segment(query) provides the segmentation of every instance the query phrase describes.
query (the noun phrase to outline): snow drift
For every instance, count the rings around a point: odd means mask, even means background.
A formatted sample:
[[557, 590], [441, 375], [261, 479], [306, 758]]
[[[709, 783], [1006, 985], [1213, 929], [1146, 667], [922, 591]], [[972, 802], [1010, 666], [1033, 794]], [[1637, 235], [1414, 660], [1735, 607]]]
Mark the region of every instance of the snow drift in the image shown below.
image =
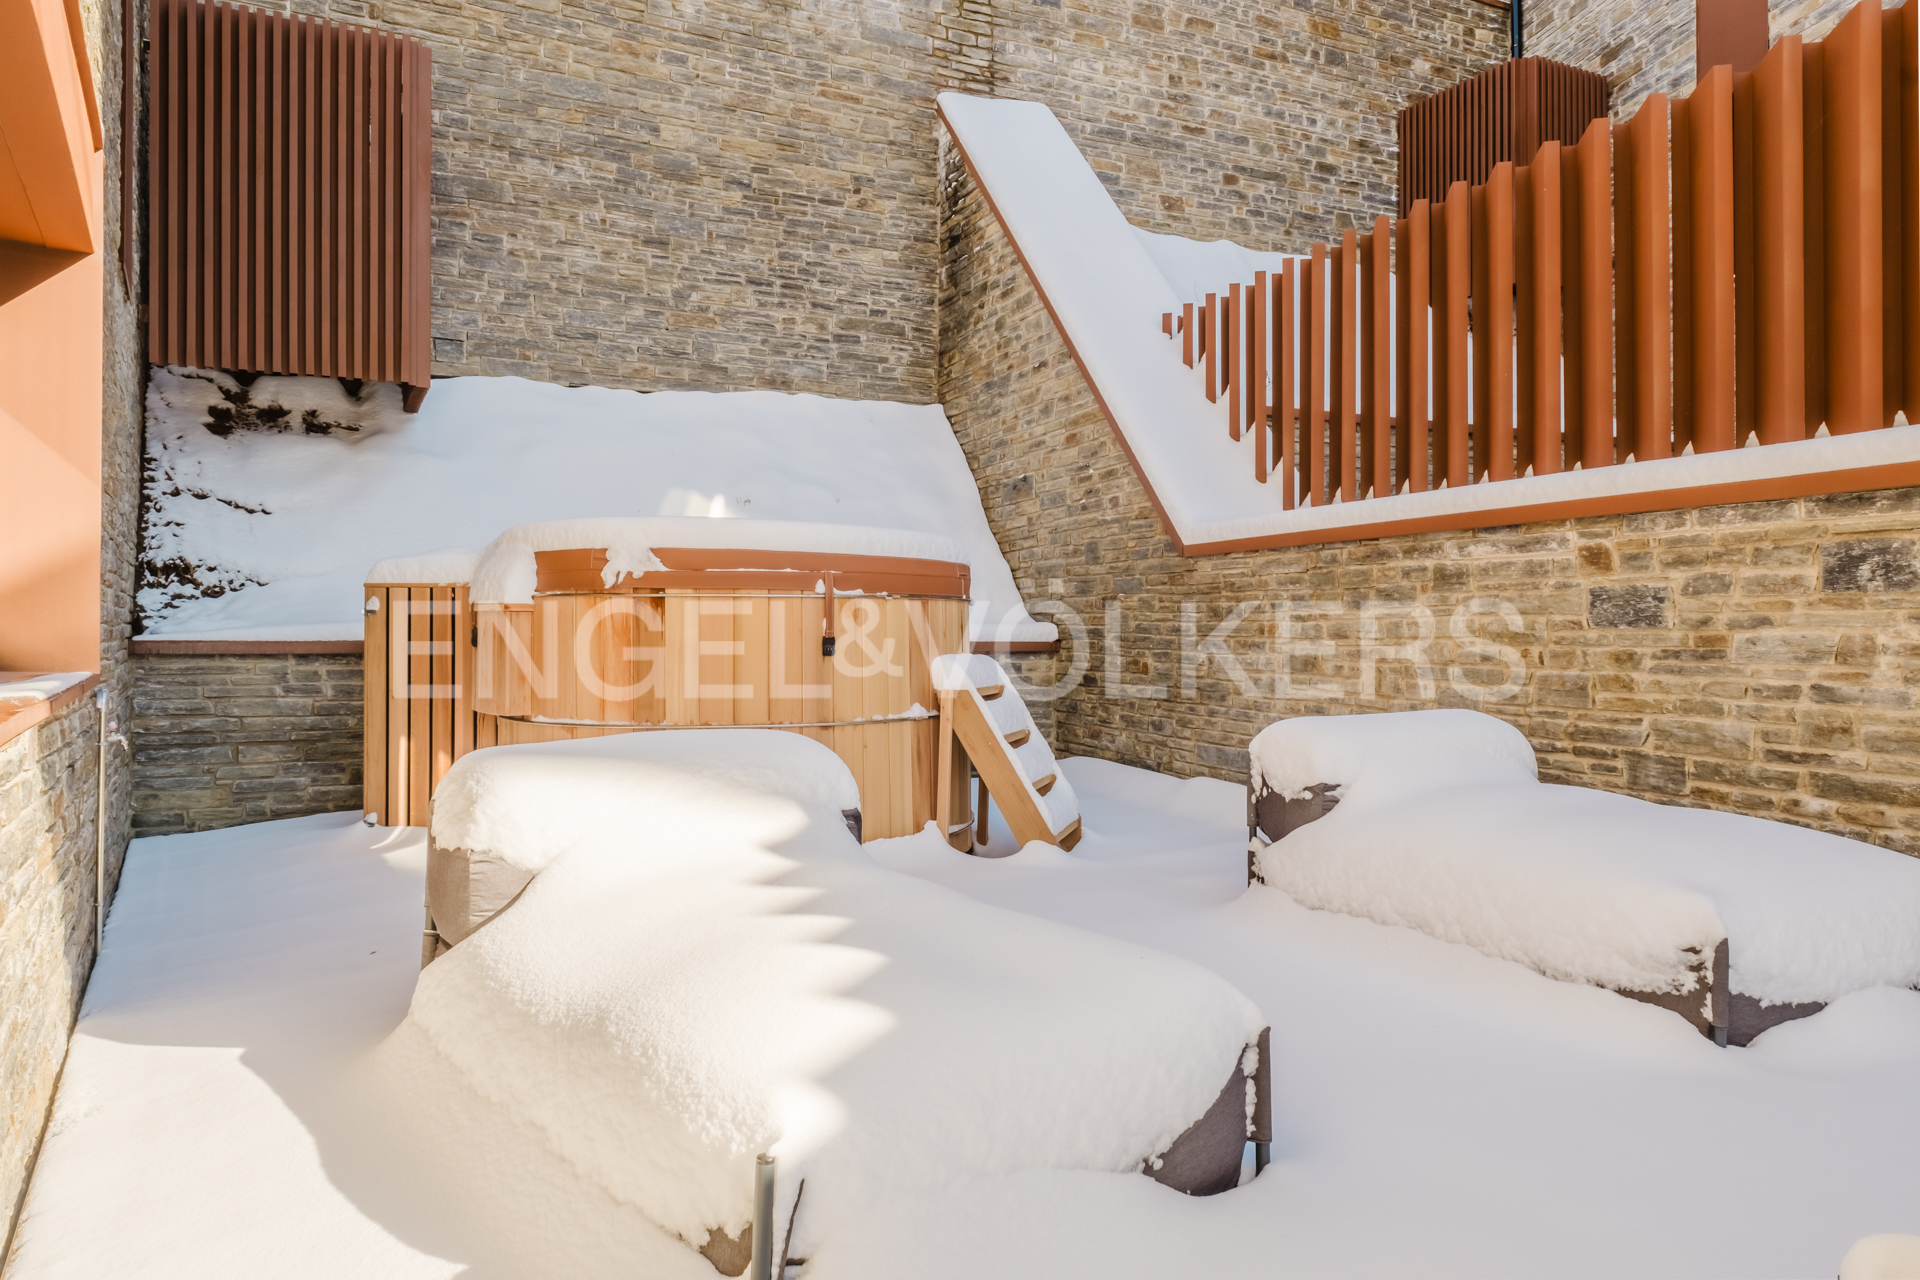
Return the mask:
[[1518, 730], [1478, 711], [1439, 710], [1340, 717], [1298, 717], [1269, 726], [1250, 745], [1254, 791], [1299, 797], [1315, 786], [1333, 788], [1336, 806], [1257, 852], [1260, 875], [1305, 905], [1405, 926], [1529, 966], [1548, 976], [1630, 992], [1686, 994], [1700, 981], [1702, 958], [1728, 942], [1730, 992], [1765, 1007], [1824, 1004], [1863, 987], [1920, 985], [1920, 861], [1861, 842], [1753, 817], [1659, 805], [1607, 792], [1537, 782], [1531, 749]]
[[607, 516], [739, 517], [904, 529], [960, 544], [973, 576], [973, 639], [1051, 640], [1056, 629], [1029, 617], [986, 519], [970, 469], [941, 408], [772, 393], [635, 392], [475, 376], [438, 380], [418, 415], [404, 415], [393, 386], [372, 384], [350, 397], [334, 379], [261, 377], [246, 387], [218, 371], [166, 368], [153, 371], [147, 398], [147, 522], [139, 600], [148, 639], [354, 640], [363, 636], [360, 585], [370, 564], [392, 557], [410, 557], [416, 581], [465, 580], [476, 553], [510, 525]]
[[881, 866], [864, 853], [842, 820], [854, 782], [833, 752], [801, 736], [757, 729], [656, 732], [475, 753], [456, 763], [435, 800], [434, 842], [489, 852], [536, 874], [516, 904], [423, 970], [408, 1018], [385, 1049], [386, 1068], [409, 1088], [468, 1098], [466, 1124], [530, 1126], [593, 1187], [696, 1246], [747, 1227], [754, 1154], [770, 1150], [781, 1160], [780, 1224], [793, 1220], [793, 1254], [820, 1259], [894, 1183], [938, 1189], [970, 1177], [1037, 1169], [1134, 1170], [1155, 1159], [1214, 1104], [1264, 1024], [1256, 1008], [1229, 984], [1187, 961], [994, 907]]

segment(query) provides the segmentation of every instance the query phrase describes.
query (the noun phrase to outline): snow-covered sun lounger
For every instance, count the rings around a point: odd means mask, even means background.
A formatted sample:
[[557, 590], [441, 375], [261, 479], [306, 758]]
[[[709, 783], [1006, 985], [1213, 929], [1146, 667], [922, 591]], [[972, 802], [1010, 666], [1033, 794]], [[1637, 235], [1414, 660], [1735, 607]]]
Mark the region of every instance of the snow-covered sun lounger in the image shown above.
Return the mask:
[[1551, 978], [1596, 985], [1675, 1011], [1721, 1043], [1744, 1045], [1771, 1025], [1812, 1014], [1845, 993], [1874, 986], [1920, 987], [1920, 860], [1850, 839], [1758, 818], [1657, 804], [1591, 789], [1539, 783], [1533, 751], [1518, 729], [1469, 709], [1401, 713], [1288, 719], [1268, 727], [1251, 743], [1250, 877], [1283, 890], [1304, 905], [1408, 927], [1526, 965]]
[[442, 862], [486, 860], [525, 878], [510, 898], [423, 969], [408, 1018], [388, 1046], [407, 1079], [431, 1081], [437, 1113], [537, 1134], [593, 1187], [697, 1248], [725, 1275], [745, 1268], [756, 1153], [772, 1152], [780, 1167], [773, 1256], [811, 1257], [861, 1233], [869, 1215], [899, 1189], [1040, 1170], [1141, 1171], [1186, 1193], [1212, 1193], [1237, 1185], [1246, 1141], [1267, 1138], [1266, 1035], [1258, 1009], [1226, 981], [1186, 960], [990, 905], [876, 863], [850, 831], [842, 811], [857, 802], [853, 777], [830, 749], [798, 735], [768, 730], [696, 729], [480, 750], [455, 763], [434, 799], [433, 856]]

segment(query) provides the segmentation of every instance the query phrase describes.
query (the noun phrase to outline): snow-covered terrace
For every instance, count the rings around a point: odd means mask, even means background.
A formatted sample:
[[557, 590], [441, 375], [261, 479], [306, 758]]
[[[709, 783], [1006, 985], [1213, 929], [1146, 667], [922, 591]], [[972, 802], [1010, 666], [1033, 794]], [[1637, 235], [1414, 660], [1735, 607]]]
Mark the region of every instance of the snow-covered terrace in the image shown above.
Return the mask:
[[[1083, 807], [1086, 837], [1071, 855], [1040, 844], [999, 860], [965, 856], [930, 834], [864, 846], [877, 863], [989, 902], [1193, 960], [1254, 999], [1274, 1027], [1275, 1164], [1235, 1192], [1189, 1200], [1141, 1176], [1053, 1170], [961, 1180], [930, 1196], [910, 1177], [866, 1215], [865, 1229], [789, 1277], [1546, 1276], [1831, 1276], [1853, 1240], [1915, 1223], [1920, 1201], [1920, 992], [1862, 990], [1743, 1049], [1719, 1049], [1672, 1014], [1402, 929], [1300, 907], [1278, 889], [1246, 886], [1242, 789], [1077, 758], [1063, 764]], [[76, 1037], [8, 1276], [590, 1276], [713, 1277], [705, 1260], [602, 1193], [529, 1133], [470, 1131], [382, 1076], [378, 1048], [405, 1016], [418, 974], [424, 833], [369, 829], [347, 814], [135, 841]]]

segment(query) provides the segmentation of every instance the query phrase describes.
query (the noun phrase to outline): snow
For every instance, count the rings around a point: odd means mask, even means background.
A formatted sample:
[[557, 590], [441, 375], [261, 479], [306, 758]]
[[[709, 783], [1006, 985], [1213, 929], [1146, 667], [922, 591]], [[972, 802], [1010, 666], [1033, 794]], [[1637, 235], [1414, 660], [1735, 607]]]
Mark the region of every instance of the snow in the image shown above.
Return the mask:
[[692, 1244], [747, 1227], [754, 1155], [771, 1149], [792, 1185], [809, 1180], [794, 1253], [811, 1255], [860, 1230], [866, 1206], [888, 1187], [909, 1182], [929, 1191], [965, 1178], [1046, 1168], [1129, 1171], [1163, 1151], [1210, 1106], [1264, 1023], [1255, 1007], [1220, 978], [1186, 961], [993, 907], [875, 865], [840, 817], [854, 793], [852, 775], [829, 748], [798, 735], [765, 730], [670, 731], [476, 753], [456, 763], [435, 799], [434, 839], [443, 846], [485, 850], [537, 875], [513, 907], [426, 969], [394, 1052], [413, 1081], [457, 1075], [493, 1105], [474, 1108], [464, 1125], [479, 1131], [506, 1118], [531, 1123], [597, 1188]]
[[988, 524], [967, 462], [940, 407], [772, 393], [636, 392], [479, 377], [439, 379], [417, 415], [402, 414], [393, 387], [370, 386], [358, 401], [331, 379], [261, 378], [244, 391], [225, 374], [168, 367], [153, 371], [147, 402], [148, 517], [141, 602], [148, 639], [359, 639], [364, 633], [361, 586], [376, 561], [390, 581], [453, 581], [472, 570], [466, 559], [513, 525], [580, 518], [651, 516], [742, 518], [900, 529], [954, 541], [972, 568], [975, 639], [1051, 640], [1055, 627], [1029, 618]]
[[[1097, 760], [1061, 762], [1083, 800], [1085, 837], [1072, 854], [1039, 845], [1015, 852], [1000, 829], [997, 859], [967, 858], [928, 835], [864, 846], [886, 868], [986, 903], [1194, 961], [1242, 989], [1273, 1022], [1275, 1163], [1248, 1186], [1210, 1199], [1187, 1199], [1138, 1175], [1056, 1169], [880, 1186], [858, 1225], [787, 1280], [1041, 1280], [1052, 1277], [1415, 1276], [1435, 1278], [1829, 1276], [1863, 1236], [1920, 1230], [1919, 993], [1881, 988], [1848, 995], [1816, 1016], [1769, 1030], [1748, 1049], [1717, 1049], [1669, 1013], [1367, 919], [1303, 909], [1272, 887], [1244, 887], [1244, 790], [1212, 779], [1179, 780]], [[397, 1087], [379, 1044], [404, 1017], [417, 972], [423, 835], [371, 830], [340, 814], [134, 842], [28, 1203], [9, 1280], [76, 1275], [333, 1278], [347, 1275], [714, 1279], [712, 1267], [568, 1165], [537, 1131], [501, 1118], [474, 1132], [461, 1122], [491, 1105], [449, 1072], [414, 1094]], [[817, 923], [835, 909], [823, 894], [788, 913]], [[868, 1004], [864, 985], [834, 998]]]
[[1228, 240], [1202, 242], [1134, 227], [1133, 233], [1180, 303], [1203, 304], [1207, 293], [1218, 293], [1235, 281], [1251, 286], [1257, 271], [1277, 275], [1287, 261], [1301, 261], [1300, 256], [1252, 250]]
[[1297, 793], [1315, 781], [1342, 787], [1334, 811], [1260, 851], [1261, 874], [1302, 905], [1404, 926], [1530, 967], [1550, 977], [1622, 989], [1683, 992], [1693, 987], [1689, 966], [1724, 938], [1730, 943], [1730, 988], [1766, 1003], [1825, 1002], [1873, 986], [1920, 986], [1920, 861], [1858, 841], [1741, 815], [1666, 806], [1585, 788], [1538, 783], [1530, 752], [1518, 731], [1480, 712], [1441, 710], [1344, 717], [1296, 717], [1267, 728], [1250, 745], [1256, 775], [1278, 790]]
[[1257, 794], [1263, 787], [1293, 798], [1303, 798], [1314, 785], [1333, 785], [1340, 796], [1377, 804], [1466, 785], [1533, 782], [1538, 777], [1533, 749], [1518, 729], [1494, 717], [1467, 709], [1441, 709], [1422, 712], [1326, 717], [1292, 717], [1267, 726], [1249, 743], [1250, 781]]
[[1881, 1233], [1858, 1240], [1842, 1260], [1838, 1280], [1912, 1280], [1920, 1275], [1920, 1236], [1896, 1233]]
[[1253, 479], [1252, 433], [1235, 442], [1225, 432], [1225, 406], [1207, 401], [1202, 382], [1180, 363], [1180, 345], [1160, 332], [1161, 315], [1273, 265], [1283, 257], [1222, 242], [1202, 244], [1142, 232], [1130, 226], [1065, 130], [1042, 103], [942, 93], [938, 107], [999, 215], [1183, 545], [1187, 547], [1395, 521], [1443, 520], [1522, 507], [1920, 461], [1920, 425], [1480, 484], [1282, 511], [1280, 487]]
[[[507, 529], [477, 556], [472, 572], [472, 599], [477, 603], [529, 603], [537, 582], [535, 552], [579, 548], [606, 549], [609, 560], [603, 570], [603, 585], [611, 587], [628, 573], [636, 575], [663, 568], [651, 548], [747, 549], [906, 558], [967, 563], [967, 550], [955, 539], [920, 531], [805, 522], [755, 519], [721, 520], [667, 516], [605, 518], [534, 523]], [[817, 575], [807, 575], [803, 586], [797, 577], [797, 589], [824, 590]]]
[[92, 672], [81, 671], [30, 675], [10, 680], [0, 680], [0, 700], [15, 701], [46, 701], [92, 676]]
[[665, 730], [552, 743], [502, 746], [470, 754], [449, 771], [435, 795], [432, 835], [441, 848], [490, 851], [521, 870], [538, 873], [569, 849], [597, 840], [623, 841], [631, 816], [605, 804], [607, 795], [653, 784], [672, 786], [678, 803], [724, 806], [741, 790], [790, 802], [803, 808], [834, 813], [860, 808], [859, 789], [849, 770], [829, 749], [796, 733], [708, 727], [697, 731]]
[[439, 585], [470, 583], [482, 550], [463, 548], [443, 548], [436, 550], [388, 558], [376, 562], [365, 574], [366, 583], [405, 583]]

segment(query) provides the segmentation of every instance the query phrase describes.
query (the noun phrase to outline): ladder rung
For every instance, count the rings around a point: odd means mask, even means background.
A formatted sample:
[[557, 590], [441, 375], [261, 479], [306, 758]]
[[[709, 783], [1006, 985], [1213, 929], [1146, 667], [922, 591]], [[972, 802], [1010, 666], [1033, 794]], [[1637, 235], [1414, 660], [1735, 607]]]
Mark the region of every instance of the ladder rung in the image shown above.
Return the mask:
[[1004, 740], [1009, 747], [1017, 748], [1025, 745], [1031, 735], [1031, 731], [1025, 728], [1004, 734]]
[[987, 686], [977, 686], [975, 690], [983, 700], [993, 700], [999, 698], [1004, 693], [1005, 685], [991, 685]]
[[1037, 793], [1044, 796], [1049, 793], [1056, 781], [1057, 775], [1052, 772], [1031, 784]]

